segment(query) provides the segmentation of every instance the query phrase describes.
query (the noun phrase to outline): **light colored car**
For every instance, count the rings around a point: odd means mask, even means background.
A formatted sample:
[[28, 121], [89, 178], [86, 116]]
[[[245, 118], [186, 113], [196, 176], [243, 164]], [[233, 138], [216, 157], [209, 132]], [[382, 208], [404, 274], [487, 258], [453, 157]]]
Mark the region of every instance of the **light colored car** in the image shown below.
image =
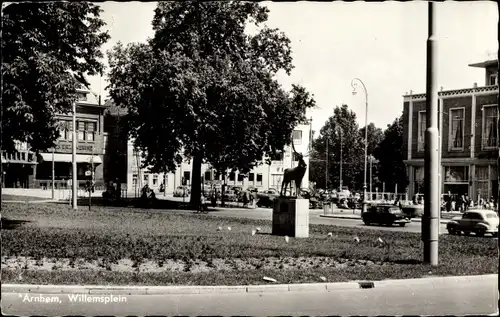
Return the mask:
[[466, 235], [469, 235], [471, 232], [476, 234], [478, 236], [483, 236], [486, 234], [498, 235], [499, 218], [496, 212], [491, 210], [481, 209], [475, 209], [473, 210], [466, 211], [463, 215], [455, 217], [447, 224], [447, 229], [450, 234], [461, 234], [462, 232]]
[[187, 197], [190, 193], [189, 189], [185, 186], [178, 186], [174, 191], [173, 196], [176, 197]]

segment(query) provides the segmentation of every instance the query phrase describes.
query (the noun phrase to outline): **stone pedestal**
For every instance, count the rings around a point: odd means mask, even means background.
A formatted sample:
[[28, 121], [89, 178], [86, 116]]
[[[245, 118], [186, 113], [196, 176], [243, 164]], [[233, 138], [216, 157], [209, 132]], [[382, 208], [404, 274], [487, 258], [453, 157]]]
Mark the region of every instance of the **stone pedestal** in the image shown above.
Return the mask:
[[275, 199], [273, 209], [273, 217], [272, 234], [300, 238], [305, 238], [309, 237], [309, 200], [291, 197], [279, 197]]

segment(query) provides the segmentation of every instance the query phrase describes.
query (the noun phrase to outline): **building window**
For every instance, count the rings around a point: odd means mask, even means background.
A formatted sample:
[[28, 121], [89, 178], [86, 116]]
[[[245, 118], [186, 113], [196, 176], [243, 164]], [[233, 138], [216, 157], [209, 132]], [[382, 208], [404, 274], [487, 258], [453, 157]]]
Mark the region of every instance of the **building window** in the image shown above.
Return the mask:
[[254, 182], [255, 173], [254, 175], [254, 173], [250, 173], [249, 176], [248, 180], [250, 181], [248, 182]]
[[235, 179], [235, 174], [236, 173], [232, 172], [229, 174], [229, 179], [230, 181], [234, 181]]
[[476, 166], [475, 171], [477, 173], [475, 173], [477, 193], [481, 198], [485, 199], [489, 199], [490, 195], [489, 188], [489, 167], [487, 166]]
[[204, 177], [205, 181], [211, 181], [211, 171], [206, 171], [204, 175], [205, 175]]
[[132, 178], [132, 182], [133, 186], [137, 186], [138, 176], [137, 174], [133, 174]]
[[72, 140], [73, 132], [73, 125], [71, 120], [61, 120], [60, 123], [60, 129], [59, 127], [60, 133], [60, 139], [63, 140]]
[[298, 130], [294, 130], [292, 134], [293, 141], [294, 145], [301, 145], [302, 137], [302, 131]]
[[468, 182], [469, 178], [469, 167], [467, 166], [446, 166], [445, 169], [445, 174], [444, 181], [450, 183], [461, 183]]
[[257, 174], [257, 184], [258, 186], [262, 186], [262, 174]]
[[239, 184], [242, 184], [244, 177], [244, 175], [240, 173], [238, 173], [238, 175], [237, 179]]
[[420, 193], [418, 194], [423, 194], [424, 192], [424, 167], [415, 167], [414, 172], [414, 187], [415, 185], [414, 192], [415, 194]]
[[184, 171], [184, 177], [186, 185], [190, 185], [190, 171]]
[[95, 134], [96, 130], [97, 122], [93, 121], [79, 121], [77, 122], [78, 132], [78, 140], [93, 141], [95, 140]]
[[483, 116], [482, 139], [482, 144], [483, 148], [496, 148], [497, 144], [497, 135], [498, 113], [498, 109], [497, 105], [493, 105], [489, 106], [483, 106]]
[[159, 175], [155, 174], [153, 176], [153, 186], [157, 186], [158, 184], [158, 176]]
[[489, 77], [489, 85], [491, 86], [495, 85], [498, 85], [498, 74], [491, 74]]
[[78, 93], [78, 101], [87, 101], [87, 94], [85, 93]]
[[425, 144], [425, 140], [426, 120], [426, 112], [424, 111], [419, 111], [418, 116], [418, 128], [417, 147], [417, 151], [424, 151]]
[[144, 174], [143, 177], [144, 184], [143, 185], [149, 184], [149, 174]]
[[464, 120], [465, 108], [458, 108], [456, 109], [450, 109], [449, 115], [450, 117], [450, 131], [449, 140], [450, 138], [449, 148], [452, 150], [464, 150]]

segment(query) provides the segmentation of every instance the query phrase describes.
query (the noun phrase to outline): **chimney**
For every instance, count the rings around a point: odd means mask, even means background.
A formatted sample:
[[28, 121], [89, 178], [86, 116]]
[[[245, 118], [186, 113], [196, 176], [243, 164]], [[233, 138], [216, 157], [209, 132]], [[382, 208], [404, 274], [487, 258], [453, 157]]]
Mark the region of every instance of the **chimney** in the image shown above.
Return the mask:
[[102, 105], [101, 100], [101, 95], [99, 95], [98, 100], [99, 106], [101, 106]]
[[477, 88], [478, 87], [477, 82], [474, 82], [473, 84], [473, 88]]

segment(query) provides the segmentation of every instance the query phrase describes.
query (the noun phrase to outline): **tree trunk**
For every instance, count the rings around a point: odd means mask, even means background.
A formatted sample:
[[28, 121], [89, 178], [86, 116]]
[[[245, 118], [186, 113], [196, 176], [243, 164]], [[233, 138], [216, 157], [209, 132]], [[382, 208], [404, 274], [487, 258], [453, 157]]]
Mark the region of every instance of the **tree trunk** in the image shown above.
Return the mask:
[[192, 171], [191, 190], [190, 203], [191, 207], [196, 209], [199, 207], [201, 195], [201, 167], [203, 158], [203, 154], [201, 152], [194, 154], [193, 159]]

